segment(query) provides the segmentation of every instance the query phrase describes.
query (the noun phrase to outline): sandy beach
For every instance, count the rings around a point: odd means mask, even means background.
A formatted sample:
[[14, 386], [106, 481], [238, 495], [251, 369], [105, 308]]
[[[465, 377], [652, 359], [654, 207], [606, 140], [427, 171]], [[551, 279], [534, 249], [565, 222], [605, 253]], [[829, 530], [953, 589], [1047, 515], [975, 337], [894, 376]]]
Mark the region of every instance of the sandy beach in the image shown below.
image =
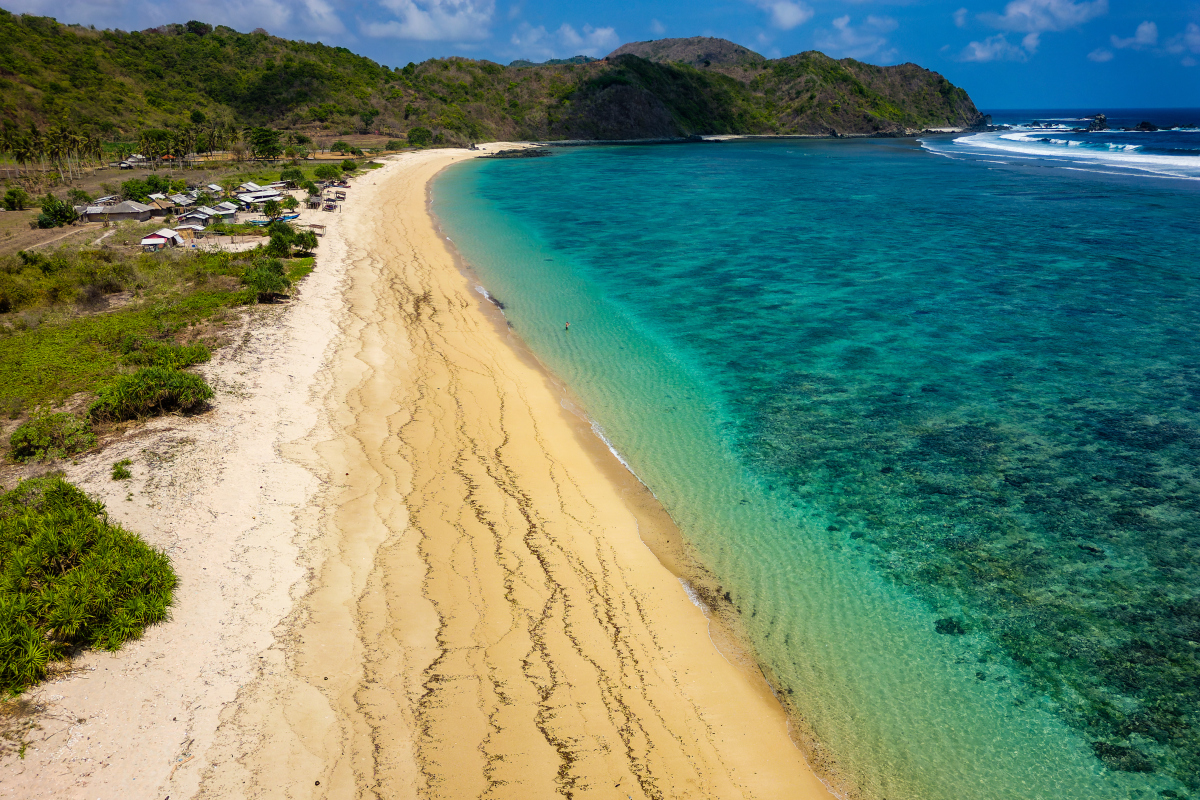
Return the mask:
[[[786, 715], [754, 668], [714, 647], [707, 617], [644, 540], [672, 538], [669, 524], [578, 417], [567, 411], [555, 382], [510, 340], [499, 313], [475, 291], [427, 213], [427, 184], [442, 168], [476, 153], [439, 150], [403, 155], [357, 180], [320, 246], [316, 269], [289, 305], [268, 311], [270, 323], [245, 329], [203, 369], [219, 394], [213, 411], [197, 419], [165, 418], [67, 469], [68, 477], [107, 502], [111, 516], [169, 552], [182, 579], [172, 618], [117, 654], [86, 653], [67, 675], [36, 690], [39, 723], [23, 759], [5, 755], [0, 797], [799, 798], [830, 797], [789, 737]], [[108, 480], [108, 466], [120, 457], [134, 460], [132, 487]]]

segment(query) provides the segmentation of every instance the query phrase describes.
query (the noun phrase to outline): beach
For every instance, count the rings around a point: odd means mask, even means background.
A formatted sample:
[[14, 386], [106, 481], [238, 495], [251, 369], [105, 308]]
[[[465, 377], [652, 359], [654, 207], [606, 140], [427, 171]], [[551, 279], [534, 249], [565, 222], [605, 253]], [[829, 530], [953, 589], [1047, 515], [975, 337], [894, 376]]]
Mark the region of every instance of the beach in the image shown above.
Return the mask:
[[[437, 150], [402, 155], [357, 180], [319, 249], [317, 267], [289, 306], [271, 310], [272, 324], [247, 328], [203, 370], [219, 393], [213, 412], [194, 419], [165, 418], [67, 469], [68, 477], [106, 501], [112, 517], [170, 553], [181, 579], [172, 619], [116, 654], [85, 653], [69, 674], [38, 689], [42, 729], [22, 760], [7, 759], [0, 796], [45, 797], [716, 797], [830, 797], [789, 736], [786, 714], [755, 667], [743, 658], [726, 659], [713, 643], [706, 613], [644, 541], [677, 539], [668, 519], [564, 401], [561, 387], [510, 335], [499, 312], [476, 291], [428, 213], [427, 186], [440, 170], [477, 152]], [[133, 500], [106, 478], [107, 464], [124, 457], [134, 458]]]

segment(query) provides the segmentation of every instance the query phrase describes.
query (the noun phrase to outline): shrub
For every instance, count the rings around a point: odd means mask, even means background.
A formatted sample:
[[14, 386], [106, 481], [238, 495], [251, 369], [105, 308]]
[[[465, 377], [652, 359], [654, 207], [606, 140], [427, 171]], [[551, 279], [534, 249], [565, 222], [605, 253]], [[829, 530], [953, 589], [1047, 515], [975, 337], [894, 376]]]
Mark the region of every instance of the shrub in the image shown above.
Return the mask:
[[17, 462], [41, 461], [61, 458], [87, 450], [96, 444], [96, 439], [87, 421], [65, 411], [55, 413], [39, 409], [24, 423], [17, 428], [10, 437], [10, 457]]
[[314, 173], [317, 178], [323, 180], [330, 180], [341, 176], [341, 170], [336, 165], [330, 164], [324, 164], [316, 168]]
[[[256, 291], [259, 302], [269, 302], [278, 296], [286, 293], [291, 287], [291, 282], [286, 276], [282, 263], [276, 258], [257, 260], [243, 273], [242, 280], [245, 285]], [[282, 234], [275, 232], [272, 236], [272, 243]]]
[[406, 142], [402, 140], [391, 139], [386, 142], [385, 149], [389, 151], [402, 149], [407, 146]]
[[318, 238], [314, 232], [310, 230], [306, 230], [297, 233], [293, 241], [294, 246], [300, 251], [306, 253], [312, 253], [317, 247], [319, 243]]
[[344, 153], [352, 149], [345, 141], [339, 140], [333, 143], [330, 147], [331, 152]]
[[167, 367], [147, 367], [131, 375], [119, 376], [111, 383], [101, 388], [87, 413], [96, 420], [129, 420], [174, 411], [192, 412], [200, 410], [213, 395], [211, 387], [199, 376]]
[[6, 211], [12, 211], [23, 210], [30, 205], [32, 199], [28, 193], [21, 187], [11, 187], [5, 193], [3, 199], [3, 205]]
[[358, 166], [354, 160], [350, 159], [347, 159], [342, 162], [341, 167], [342, 172], [353, 172]]
[[21, 481], [14, 490], [0, 494], [0, 690], [14, 694], [44, 678], [48, 663], [65, 658], [71, 646], [83, 645], [116, 651], [126, 641], [140, 637], [147, 626], [166, 619], [177, 579], [166, 555], [153, 549], [134, 534], [108, 521], [103, 506], [57, 475]]
[[41, 202], [41, 212], [36, 220], [39, 228], [59, 227], [76, 221], [79, 216], [72, 205], [56, 198], [51, 194], [47, 194]]
[[132, 478], [132, 473], [128, 468], [133, 462], [129, 459], [124, 459], [113, 463], [111, 475], [113, 480], [126, 480]]
[[297, 168], [290, 168], [282, 171], [280, 175], [280, 181], [289, 181], [298, 186], [304, 182], [305, 178], [303, 172]]
[[414, 127], [408, 131], [407, 138], [410, 145], [421, 147], [427, 146], [433, 142], [433, 135], [430, 130], [422, 127]]
[[68, 200], [75, 205], [85, 205], [93, 199], [86, 191], [76, 188], [71, 188], [67, 194]]
[[177, 369], [209, 361], [211, 357], [211, 352], [208, 347], [201, 343], [182, 345], [136, 336], [126, 337], [121, 346], [122, 363], [132, 366], [143, 367], [165, 367]]

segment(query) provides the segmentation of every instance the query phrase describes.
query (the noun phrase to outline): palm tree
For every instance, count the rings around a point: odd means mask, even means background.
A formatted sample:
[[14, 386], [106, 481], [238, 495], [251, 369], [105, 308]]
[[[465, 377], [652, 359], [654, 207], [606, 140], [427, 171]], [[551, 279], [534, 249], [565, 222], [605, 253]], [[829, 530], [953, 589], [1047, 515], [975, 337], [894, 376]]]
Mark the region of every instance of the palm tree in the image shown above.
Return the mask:
[[[19, 139], [19, 135], [15, 129], [6, 121], [0, 131], [0, 153], [7, 153], [12, 154], [14, 159], [16, 158], [15, 153]], [[6, 173], [10, 173], [11, 169], [6, 165]]]

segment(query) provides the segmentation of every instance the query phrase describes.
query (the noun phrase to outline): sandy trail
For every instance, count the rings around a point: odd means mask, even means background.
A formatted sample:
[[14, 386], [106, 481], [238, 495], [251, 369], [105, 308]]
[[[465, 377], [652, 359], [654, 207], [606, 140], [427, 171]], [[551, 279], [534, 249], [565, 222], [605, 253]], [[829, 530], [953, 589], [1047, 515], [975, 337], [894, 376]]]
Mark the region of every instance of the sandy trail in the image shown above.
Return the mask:
[[[247, 333], [248, 347], [215, 364], [211, 373], [240, 372], [242, 399], [221, 404], [214, 419], [177, 424], [154, 440], [180, 442], [168, 468], [175, 493], [158, 491], [159, 508], [128, 516], [128, 524], [159, 544], [172, 535], [189, 543], [172, 551], [184, 579], [174, 620], [116, 656], [87, 656], [81, 676], [48, 686], [57, 714], [90, 719], [34, 750], [19, 772], [0, 777], [0, 793], [93, 797], [749, 798], [830, 797], [788, 738], [784, 712], [761, 683], [727, 661], [712, 646], [705, 617], [639, 537], [639, 513], [614, 475], [615, 458], [585, 438], [544, 373], [515, 349], [457, 267], [426, 211], [426, 184], [445, 165], [473, 155], [461, 150], [409, 154], [358, 180], [298, 300], [269, 331]], [[73, 473], [91, 491], [106, 489], [100, 469], [124, 455], [111, 447], [100, 462]], [[82, 763], [87, 730], [100, 734], [96, 714], [114, 722], [108, 738]], [[100, 691], [94, 668], [120, 674]], [[138, 503], [107, 497], [114, 510]]]

